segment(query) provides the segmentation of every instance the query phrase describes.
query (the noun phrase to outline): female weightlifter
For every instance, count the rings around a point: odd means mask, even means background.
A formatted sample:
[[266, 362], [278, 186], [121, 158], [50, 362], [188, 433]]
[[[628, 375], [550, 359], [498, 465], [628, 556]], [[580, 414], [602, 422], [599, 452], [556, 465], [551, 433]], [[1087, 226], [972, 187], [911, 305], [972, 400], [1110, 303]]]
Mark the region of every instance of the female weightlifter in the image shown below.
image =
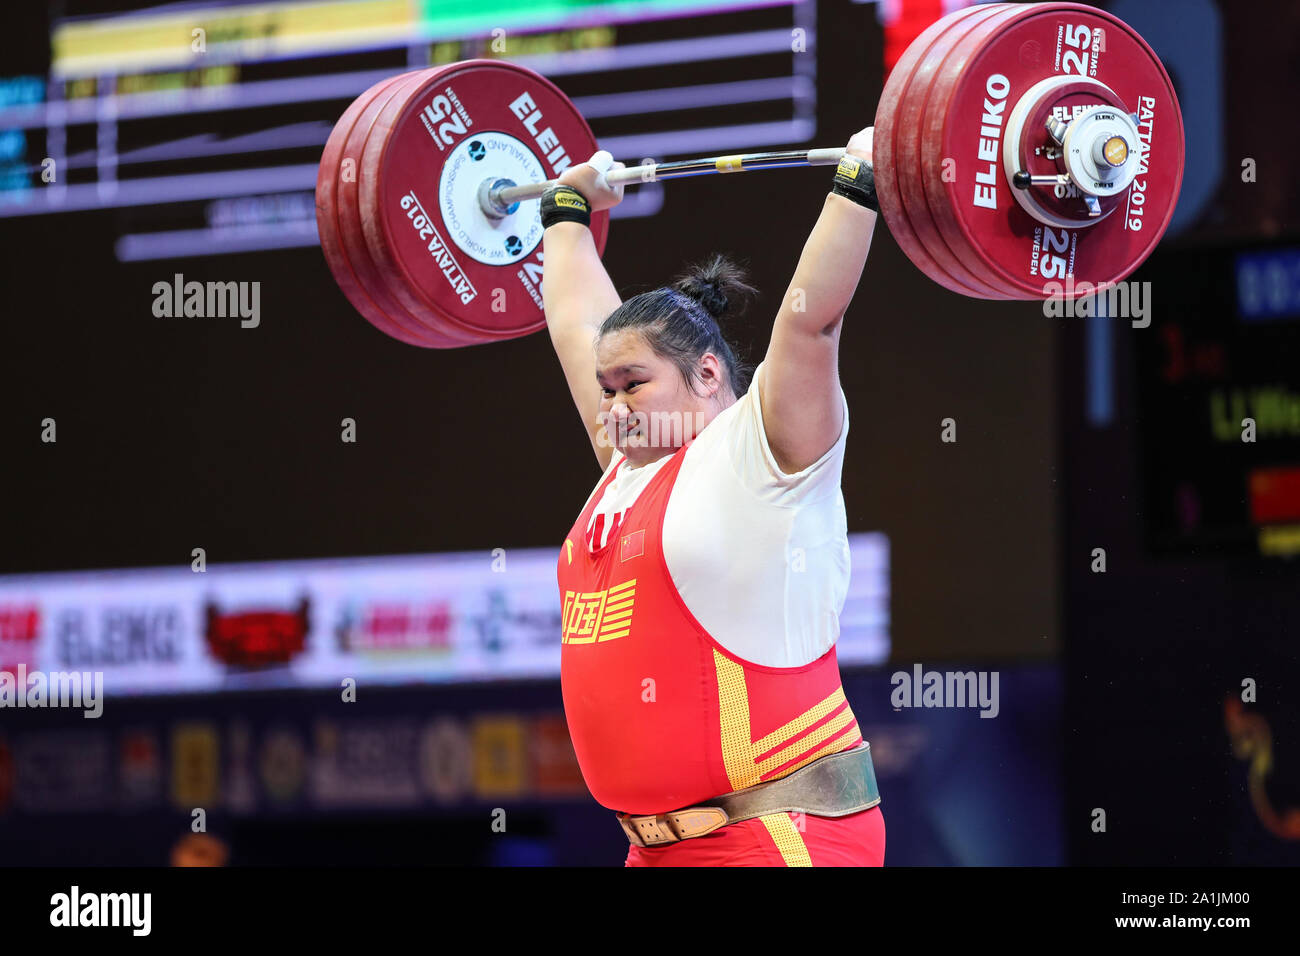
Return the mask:
[[563, 611], [562, 690], [569, 730], [586, 784], [597, 801], [616, 812], [631, 845], [625, 865], [883, 865], [885, 830], [869, 752], [842, 689], [834, 647], [850, 575], [846, 514], [840, 486], [849, 412], [837, 375], [841, 326], [865, 263], [877, 214], [871, 170], [871, 128], [853, 135], [776, 318], [766, 354], [755, 370], [744, 365], [718, 325], [751, 291], [739, 269], [719, 255], [668, 286], [621, 301], [598, 255], [588, 228], [590, 213], [617, 205], [624, 190], [604, 181], [613, 159], [604, 151], [565, 172], [543, 197], [545, 313], [552, 342], [603, 474], [563, 543], [557, 570]]

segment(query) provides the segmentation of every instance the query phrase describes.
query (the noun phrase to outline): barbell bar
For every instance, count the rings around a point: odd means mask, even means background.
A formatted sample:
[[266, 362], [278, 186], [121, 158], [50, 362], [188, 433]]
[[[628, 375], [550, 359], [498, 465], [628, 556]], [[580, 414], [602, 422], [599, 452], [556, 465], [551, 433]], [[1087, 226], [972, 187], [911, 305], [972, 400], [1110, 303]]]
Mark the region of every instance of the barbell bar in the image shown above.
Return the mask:
[[[844, 147], [802, 150], [772, 151], [699, 158], [661, 163], [651, 162], [605, 173], [605, 180], [611, 186], [633, 183], [646, 183], [712, 174], [722, 174], [761, 169], [785, 168], [797, 166], [821, 166], [838, 164], [846, 151]], [[483, 193], [484, 213], [497, 219], [512, 212], [514, 203], [539, 198], [546, 189], [556, 184], [558, 180], [516, 185], [508, 180], [486, 181], [487, 190]]]

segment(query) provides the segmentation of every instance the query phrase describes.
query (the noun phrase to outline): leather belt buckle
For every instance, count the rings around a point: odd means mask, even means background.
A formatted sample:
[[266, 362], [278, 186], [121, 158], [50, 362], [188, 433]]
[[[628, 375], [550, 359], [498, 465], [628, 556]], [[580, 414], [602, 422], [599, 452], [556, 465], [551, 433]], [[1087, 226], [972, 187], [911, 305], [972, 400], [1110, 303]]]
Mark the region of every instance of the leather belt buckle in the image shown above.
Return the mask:
[[619, 814], [618, 818], [630, 842], [640, 847], [655, 846], [675, 842], [680, 839], [670, 826], [666, 814], [635, 816], [628, 814]]
[[706, 835], [730, 822], [727, 814], [723, 809], [713, 806], [694, 806], [664, 814], [637, 816], [621, 813], [617, 816], [631, 844], [643, 847], [667, 844]]

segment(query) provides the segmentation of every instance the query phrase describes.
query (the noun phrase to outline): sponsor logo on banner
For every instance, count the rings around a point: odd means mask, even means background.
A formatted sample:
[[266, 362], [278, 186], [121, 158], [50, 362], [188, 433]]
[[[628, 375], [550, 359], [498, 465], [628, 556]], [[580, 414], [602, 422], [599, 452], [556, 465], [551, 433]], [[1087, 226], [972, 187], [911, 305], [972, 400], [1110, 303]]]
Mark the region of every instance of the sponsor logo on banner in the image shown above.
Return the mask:
[[416, 774], [418, 738], [416, 723], [402, 719], [354, 721], [340, 724], [330, 721], [318, 721], [315, 728], [315, 748], [312, 769], [312, 797], [319, 806], [381, 807], [408, 806], [420, 803], [420, 790]]
[[453, 619], [451, 605], [446, 601], [396, 601], [350, 604], [344, 607], [336, 632], [339, 651], [371, 656], [390, 655], [449, 655], [452, 651]]
[[250, 813], [256, 806], [256, 786], [252, 768], [252, 734], [247, 721], [235, 721], [229, 725], [225, 739], [226, 783], [224, 790], [224, 805], [234, 813]]
[[468, 615], [468, 622], [474, 629], [482, 650], [496, 654], [511, 649], [530, 647], [553, 648], [555, 635], [560, 631], [562, 617], [558, 609], [521, 610], [512, 607], [510, 592], [494, 588], [488, 595], [485, 613]]
[[109, 802], [112, 787], [110, 738], [105, 732], [93, 731], [59, 731], [28, 734], [14, 741], [14, 806], [30, 812], [92, 811], [105, 809]]
[[306, 770], [307, 759], [302, 739], [298, 732], [287, 728], [280, 728], [269, 733], [262, 742], [259, 762], [262, 782], [269, 797], [276, 803], [293, 803], [301, 796]]
[[473, 775], [473, 743], [461, 723], [453, 718], [442, 717], [424, 726], [420, 736], [418, 758], [419, 778], [424, 791], [440, 803], [449, 804], [458, 802], [470, 791]]
[[157, 735], [150, 729], [132, 729], [123, 733], [118, 742], [119, 774], [119, 793], [122, 806], [131, 807], [153, 806], [160, 801], [162, 786], [162, 773], [160, 747]]
[[206, 624], [205, 640], [213, 657], [233, 668], [257, 668], [286, 664], [305, 649], [309, 625], [309, 600], [305, 595], [293, 611], [262, 608], [233, 612], [222, 612], [215, 603], [209, 603], [205, 608]]
[[21, 664], [33, 670], [35, 662], [35, 646], [40, 630], [40, 611], [35, 603], [18, 603], [14, 604], [0, 604], [0, 671], [13, 671]]
[[205, 723], [175, 725], [172, 730], [172, 801], [180, 808], [211, 807], [217, 802], [219, 793], [218, 732], [214, 725]]
[[521, 796], [526, 792], [528, 759], [524, 723], [515, 716], [480, 717], [473, 722], [472, 736], [474, 752], [474, 788], [477, 795], [486, 798], [501, 796]]
[[175, 664], [179, 659], [183, 636], [182, 615], [175, 605], [103, 605], [91, 611], [81, 607], [66, 607], [57, 614], [52, 622], [54, 659], [58, 670], [95, 670], [110, 667], [149, 663]]

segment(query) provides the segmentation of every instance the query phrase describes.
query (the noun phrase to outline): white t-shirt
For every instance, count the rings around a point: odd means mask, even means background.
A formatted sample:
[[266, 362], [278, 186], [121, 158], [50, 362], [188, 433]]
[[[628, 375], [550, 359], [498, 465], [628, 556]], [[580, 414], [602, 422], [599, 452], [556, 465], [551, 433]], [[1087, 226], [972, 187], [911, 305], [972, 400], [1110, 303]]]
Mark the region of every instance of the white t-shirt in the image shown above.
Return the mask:
[[[782, 472], [773, 457], [764, 428], [757, 384], [765, 363], [758, 365], [749, 391], [708, 423], [686, 451], [664, 515], [663, 548], [666, 567], [687, 608], [721, 645], [741, 659], [765, 666], [794, 667], [811, 663], [832, 647], [839, 634], [839, 615], [846, 598], [851, 573], [846, 514], [840, 484], [848, 427], [848, 405], [841, 388], [844, 422], [834, 446], [814, 464], [792, 475]], [[624, 464], [594, 510], [586, 533], [602, 545], [650, 480], [673, 457], [669, 454], [636, 469]], [[616, 448], [602, 480], [625, 458]]]

